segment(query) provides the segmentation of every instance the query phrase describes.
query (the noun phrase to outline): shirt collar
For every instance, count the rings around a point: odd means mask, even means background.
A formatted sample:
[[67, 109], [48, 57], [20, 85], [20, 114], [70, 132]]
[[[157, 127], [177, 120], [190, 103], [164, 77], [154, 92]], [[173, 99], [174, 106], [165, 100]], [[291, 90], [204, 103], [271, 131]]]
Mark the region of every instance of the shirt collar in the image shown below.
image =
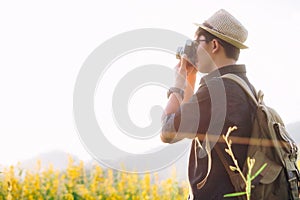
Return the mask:
[[219, 77], [223, 75], [228, 73], [239, 74], [246, 74], [246, 69], [245, 65], [229, 65], [217, 69], [202, 77], [200, 83], [201, 84], [202, 84], [212, 79], [212, 78]]

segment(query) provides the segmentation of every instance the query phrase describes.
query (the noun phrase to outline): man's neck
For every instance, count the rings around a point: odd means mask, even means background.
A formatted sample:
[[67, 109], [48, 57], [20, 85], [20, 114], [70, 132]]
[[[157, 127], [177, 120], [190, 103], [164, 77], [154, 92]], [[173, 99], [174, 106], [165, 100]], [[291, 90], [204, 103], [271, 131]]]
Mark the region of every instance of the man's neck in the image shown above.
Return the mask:
[[217, 67], [217, 68], [221, 68], [225, 66], [232, 65], [236, 64], [236, 60], [227, 58], [226, 59], [218, 60], [220, 61], [215, 61], [215, 63]]

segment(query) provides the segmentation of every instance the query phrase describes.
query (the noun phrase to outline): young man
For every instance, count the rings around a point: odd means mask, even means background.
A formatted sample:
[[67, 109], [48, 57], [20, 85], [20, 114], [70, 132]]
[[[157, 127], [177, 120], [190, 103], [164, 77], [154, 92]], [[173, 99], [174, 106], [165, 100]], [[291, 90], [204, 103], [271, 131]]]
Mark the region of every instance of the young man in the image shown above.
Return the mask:
[[[191, 189], [189, 199], [199, 199], [203, 200], [224, 199], [223, 195], [235, 192], [235, 189], [219, 156], [220, 152], [230, 165], [234, 165], [230, 157], [224, 150], [227, 145], [222, 140], [222, 135], [226, 133], [229, 127], [237, 126], [237, 130], [231, 133], [231, 136], [244, 137], [250, 137], [254, 114], [255, 106], [240, 86], [231, 80], [219, 77], [225, 74], [230, 73], [237, 75], [244, 80], [253, 89], [246, 76], [246, 72], [245, 65], [240, 65], [236, 64], [241, 49], [248, 48], [243, 44], [247, 38], [247, 31], [241, 23], [229, 13], [222, 9], [217, 12], [202, 24], [197, 24], [199, 28], [196, 30], [197, 54], [197, 63], [195, 67], [190, 64], [187, 57], [183, 55], [176, 69], [177, 71], [174, 86], [168, 91], [169, 100], [162, 117], [163, 121], [161, 137], [162, 141], [168, 143], [173, 143], [184, 138], [188, 138], [193, 139], [190, 154], [188, 172]], [[232, 144], [232, 149], [240, 165], [243, 165], [247, 155], [247, 144]], [[193, 93], [194, 89], [197, 71], [208, 74], [201, 79], [199, 88], [195, 94]]]

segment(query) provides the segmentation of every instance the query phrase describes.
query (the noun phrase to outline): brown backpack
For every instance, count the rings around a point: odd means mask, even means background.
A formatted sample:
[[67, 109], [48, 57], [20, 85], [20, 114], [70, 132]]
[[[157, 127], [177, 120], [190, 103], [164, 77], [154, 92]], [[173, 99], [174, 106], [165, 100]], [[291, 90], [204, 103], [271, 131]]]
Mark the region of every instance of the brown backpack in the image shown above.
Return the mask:
[[[299, 195], [299, 184], [300, 180], [299, 171], [296, 164], [298, 150], [297, 146], [286, 130], [283, 121], [275, 110], [265, 105], [263, 101], [263, 94], [260, 90], [255, 96], [245, 81], [239, 77], [233, 74], [226, 74], [221, 77], [229, 79], [240, 85], [250, 98], [254, 101], [257, 106], [252, 132], [249, 141], [248, 153], [247, 156], [255, 159], [254, 172], [258, 171], [262, 165], [267, 164], [263, 171], [252, 181], [253, 186], [251, 190], [251, 199], [256, 200], [300, 200]], [[234, 173], [229, 169], [229, 165], [223, 156], [218, 153], [230, 177], [231, 181], [235, 188], [236, 192], [245, 191], [245, 185], [238, 173]], [[247, 163], [244, 163], [243, 170], [245, 175], [247, 172]], [[246, 195], [238, 197], [241, 199], [246, 199]]]

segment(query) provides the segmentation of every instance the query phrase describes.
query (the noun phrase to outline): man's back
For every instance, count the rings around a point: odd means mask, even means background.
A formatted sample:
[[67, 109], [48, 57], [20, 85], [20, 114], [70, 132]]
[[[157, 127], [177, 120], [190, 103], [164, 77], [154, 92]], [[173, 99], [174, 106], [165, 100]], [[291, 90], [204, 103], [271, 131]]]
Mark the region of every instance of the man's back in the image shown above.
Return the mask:
[[[253, 119], [255, 111], [255, 105], [249, 99], [247, 95], [241, 88], [241, 87], [231, 80], [224, 80], [218, 76], [228, 73], [233, 73], [239, 76], [249, 83], [246, 75], [246, 71], [243, 65], [234, 65], [221, 68], [218, 72], [212, 72], [201, 80], [203, 84], [195, 94], [199, 100], [199, 107], [211, 108], [211, 115], [203, 116], [200, 111], [200, 117], [198, 133], [206, 133], [217, 137], [227, 132], [228, 127], [236, 126], [239, 128], [231, 135], [238, 137], [250, 137]], [[193, 140], [190, 153], [189, 168], [189, 181], [190, 181], [195, 199], [218, 199], [222, 199], [224, 194], [230, 193], [234, 192], [234, 188], [224, 167], [215, 149], [217, 147], [228, 162], [231, 163], [231, 159], [225, 151], [226, 145], [220, 136], [219, 142], [216, 143], [212, 142], [211, 151], [212, 161], [211, 170], [206, 183], [202, 188], [198, 189], [197, 184], [202, 181], [207, 173], [208, 159], [204, 150], [200, 147], [195, 139]], [[247, 156], [247, 144], [233, 144], [232, 148], [238, 160], [242, 166]], [[226, 112], [225, 119], [222, 119], [218, 116], [223, 116], [217, 111], [225, 109], [212, 108], [211, 101], [212, 96], [219, 98], [215, 104], [222, 102], [222, 98], [226, 98], [226, 105], [218, 105], [221, 106], [226, 106]], [[211, 94], [219, 90], [215, 87], [223, 87], [224, 83], [225, 94]], [[218, 130], [215, 128], [221, 125], [223, 120], [223, 127], [221, 133], [213, 132]], [[207, 94], [209, 98], [204, 98]], [[206, 122], [210, 119], [209, 123]]]

